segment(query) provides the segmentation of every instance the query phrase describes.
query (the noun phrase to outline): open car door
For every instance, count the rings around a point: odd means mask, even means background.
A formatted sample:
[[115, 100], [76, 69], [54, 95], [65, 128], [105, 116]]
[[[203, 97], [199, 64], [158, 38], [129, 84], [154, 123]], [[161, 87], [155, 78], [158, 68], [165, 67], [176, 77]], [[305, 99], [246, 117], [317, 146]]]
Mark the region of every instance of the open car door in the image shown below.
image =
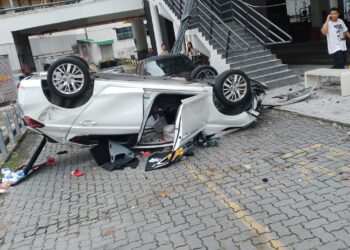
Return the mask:
[[165, 152], [155, 153], [150, 156], [146, 165], [145, 171], [151, 171], [160, 168], [164, 167], [169, 166], [173, 163], [178, 161], [185, 151], [184, 146], [189, 142], [204, 129], [207, 123], [209, 111], [208, 109], [209, 105], [208, 93], [204, 93], [189, 98], [183, 99], [178, 111], [175, 126], [175, 134], [173, 148], [171, 152]]
[[208, 117], [209, 112], [208, 93], [204, 93], [188, 98], [182, 100], [182, 104], [179, 108], [176, 120], [175, 127], [175, 134], [173, 148], [173, 152], [180, 148], [186, 144], [192, 139], [200, 132], [204, 129], [207, 123]]

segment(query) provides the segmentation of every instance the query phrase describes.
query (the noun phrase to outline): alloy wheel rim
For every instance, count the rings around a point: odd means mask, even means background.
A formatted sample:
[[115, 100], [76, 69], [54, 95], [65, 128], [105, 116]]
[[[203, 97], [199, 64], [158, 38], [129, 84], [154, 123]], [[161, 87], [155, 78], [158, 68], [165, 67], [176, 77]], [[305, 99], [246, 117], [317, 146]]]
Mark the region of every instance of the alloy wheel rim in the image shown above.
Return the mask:
[[69, 63], [65, 63], [58, 66], [54, 69], [52, 79], [54, 87], [60, 92], [66, 94], [70, 94], [68, 95], [74, 94], [80, 91], [82, 88], [84, 84], [84, 75], [81, 69], [77, 66], [73, 64]]
[[243, 76], [238, 74], [234, 74], [226, 78], [222, 87], [224, 96], [227, 100], [231, 102], [235, 102], [239, 101], [243, 99], [247, 92], [247, 84], [248, 86], [247, 80]]

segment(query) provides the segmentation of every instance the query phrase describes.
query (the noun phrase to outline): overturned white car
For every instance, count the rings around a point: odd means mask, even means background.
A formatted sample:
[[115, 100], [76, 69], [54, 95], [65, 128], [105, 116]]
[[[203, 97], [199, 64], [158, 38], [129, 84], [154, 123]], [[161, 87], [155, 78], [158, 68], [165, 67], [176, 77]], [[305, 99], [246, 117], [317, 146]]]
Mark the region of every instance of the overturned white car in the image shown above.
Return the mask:
[[257, 120], [261, 102], [266, 86], [250, 80], [243, 72], [235, 70], [228, 70], [217, 76], [211, 76], [210, 67], [206, 66], [200, 66], [194, 70], [198, 79], [188, 79], [165, 76], [160, 77], [126, 74], [100, 74], [90, 75], [88, 67], [83, 61], [76, 58], [63, 58], [51, 65], [47, 75], [34, 75], [21, 81], [18, 93], [18, 101], [23, 111], [25, 124], [37, 132], [44, 135], [51, 142], [82, 144], [86, 145], [96, 145], [110, 141], [131, 148], [153, 148], [171, 146], [174, 151], [187, 145], [199, 134], [210, 137], [248, 126]]

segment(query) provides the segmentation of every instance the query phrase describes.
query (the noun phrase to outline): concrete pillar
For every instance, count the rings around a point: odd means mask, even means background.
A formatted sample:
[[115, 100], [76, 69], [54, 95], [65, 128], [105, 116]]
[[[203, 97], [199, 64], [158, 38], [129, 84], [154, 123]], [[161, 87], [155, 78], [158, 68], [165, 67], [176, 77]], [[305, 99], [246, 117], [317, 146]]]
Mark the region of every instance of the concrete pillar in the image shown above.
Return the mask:
[[154, 33], [156, 44], [157, 49], [158, 53], [161, 51], [161, 45], [163, 42], [163, 41], [160, 24], [159, 16], [157, 7], [152, 3], [150, 1], [150, 9], [153, 26]]
[[174, 21], [173, 20], [173, 25], [175, 37], [177, 39], [179, 29], [179, 25]]
[[143, 54], [147, 53], [147, 49], [148, 47], [146, 34], [145, 30], [145, 26], [143, 20], [144, 19], [139, 18], [137, 19], [135, 19], [131, 20], [132, 30], [136, 47], [137, 55], [138, 53], [138, 58], [141, 59], [144, 57]]
[[25, 74], [26, 73], [30, 73], [35, 71], [36, 69], [35, 63], [33, 57], [30, 44], [29, 39], [27, 34], [23, 34], [19, 32], [13, 32], [13, 37], [18, 55], [19, 60], [21, 64], [21, 67]]
[[10, 7], [13, 8], [14, 8], [13, 0], [9, 0]]

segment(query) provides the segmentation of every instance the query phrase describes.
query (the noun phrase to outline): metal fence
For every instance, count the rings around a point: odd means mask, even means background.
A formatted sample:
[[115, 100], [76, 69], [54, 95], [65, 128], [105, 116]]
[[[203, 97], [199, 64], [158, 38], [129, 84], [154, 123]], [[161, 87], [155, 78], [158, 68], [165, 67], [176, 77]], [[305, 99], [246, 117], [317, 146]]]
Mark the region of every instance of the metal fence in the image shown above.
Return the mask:
[[17, 98], [17, 93], [15, 84], [15, 80], [13, 74], [12, 74], [8, 56], [6, 55], [0, 55], [0, 104], [15, 101]]
[[15, 146], [17, 141], [16, 137], [25, 132], [25, 128], [24, 124], [22, 120], [22, 112], [17, 103], [15, 103], [8, 107], [3, 109], [1, 113], [0, 124], [0, 156], [6, 155], [8, 152], [9, 147], [14, 146]]

